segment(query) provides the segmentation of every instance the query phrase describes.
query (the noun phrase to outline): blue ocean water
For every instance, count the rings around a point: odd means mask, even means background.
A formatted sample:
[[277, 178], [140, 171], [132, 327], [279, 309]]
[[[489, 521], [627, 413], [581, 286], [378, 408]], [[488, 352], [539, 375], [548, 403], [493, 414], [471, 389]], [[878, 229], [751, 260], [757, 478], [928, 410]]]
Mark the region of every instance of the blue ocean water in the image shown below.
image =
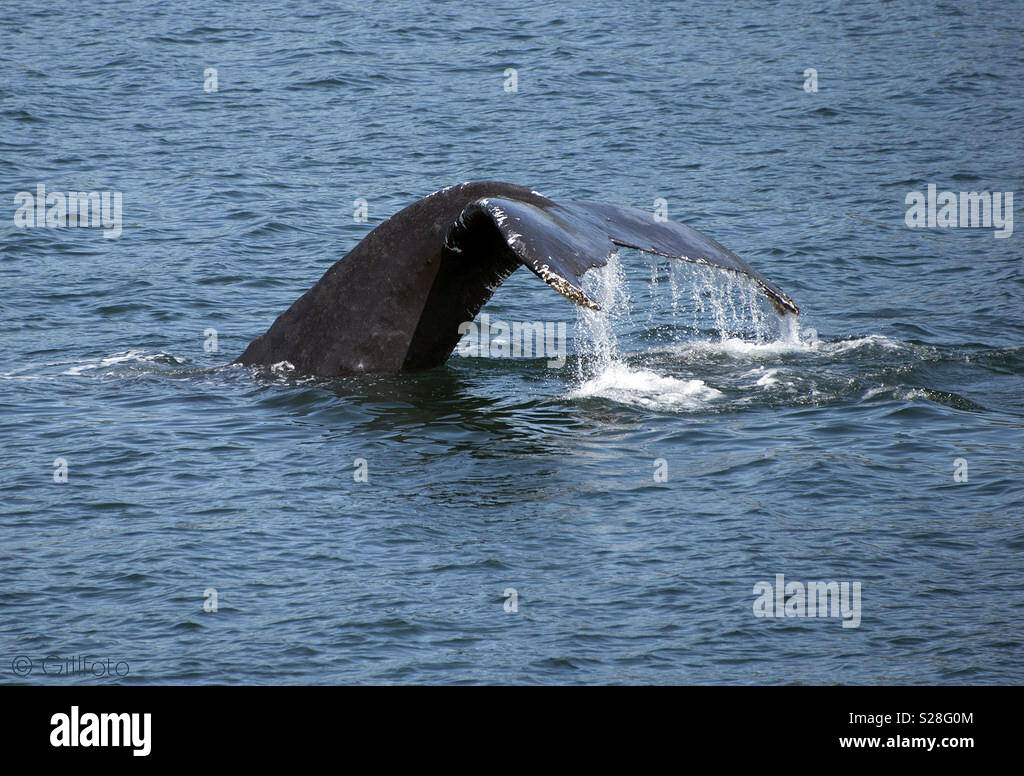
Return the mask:
[[[1024, 190], [1024, 4], [827, 2], [589, 3], [584, 8], [456, 3], [256, 3], [142, 2], [0, 6], [0, 315], [0, 681], [54, 683], [1021, 683], [1024, 678], [1024, 416], [1021, 234], [997, 239], [992, 228], [907, 228], [907, 192]], [[616, 273], [587, 278], [618, 303], [603, 317], [587, 317], [524, 269], [505, 282], [483, 311], [496, 321], [565, 322], [571, 339], [564, 369], [543, 359], [454, 355], [444, 367], [418, 374], [328, 381], [226, 365], [376, 224], [427, 193], [462, 180], [504, 180], [563, 196], [652, 208], [663, 198], [670, 217], [711, 234], [792, 295], [805, 313], [788, 329], [741, 287], [624, 249]], [[16, 194], [46, 190], [122, 192], [122, 234], [107, 238], [102, 229], [18, 227]], [[859, 627], [842, 627], [843, 618], [755, 617], [755, 584], [785, 580], [860, 583]], [[368, 222], [353, 218], [355, 200], [367, 201]]]

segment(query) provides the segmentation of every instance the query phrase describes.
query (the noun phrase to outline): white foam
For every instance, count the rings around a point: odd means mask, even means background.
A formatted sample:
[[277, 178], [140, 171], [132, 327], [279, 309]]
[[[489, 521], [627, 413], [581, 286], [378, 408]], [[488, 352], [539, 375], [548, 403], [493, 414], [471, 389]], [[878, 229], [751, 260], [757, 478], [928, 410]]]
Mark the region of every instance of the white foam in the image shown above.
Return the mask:
[[908, 390], [895, 391], [894, 398], [906, 401], [913, 401], [919, 399], [930, 399], [928, 391], [922, 388], [912, 388]]
[[28, 374], [21, 374], [25, 369], [23, 366], [22, 368], [1, 374], [0, 375], [0, 379], [16, 381], [32, 381], [40, 379], [38, 375]]
[[697, 409], [722, 396], [721, 392], [699, 379], [682, 379], [661, 375], [647, 369], [630, 367], [619, 356], [614, 323], [629, 316], [631, 303], [624, 273], [616, 254], [612, 254], [605, 267], [586, 276], [587, 292], [601, 307], [600, 312], [580, 307], [577, 311], [580, 334], [579, 385], [569, 394], [573, 398], [603, 398], [624, 404], [650, 408]]
[[768, 341], [750, 340], [737, 337], [728, 337], [717, 339], [694, 340], [669, 346], [669, 352], [685, 360], [688, 356], [701, 357], [721, 355], [738, 359], [752, 359], [791, 354], [808, 354], [835, 355], [866, 347], [881, 347], [891, 350], [901, 349], [906, 344], [881, 335], [872, 335], [830, 342], [820, 340], [815, 329], [800, 330], [793, 320], [795, 337], [783, 337]]
[[[751, 395], [734, 399], [742, 403], [763, 392], [795, 394], [809, 390], [812, 401], [823, 395], [813, 385], [805, 386], [780, 359], [790, 355], [832, 356], [863, 348], [901, 349], [907, 345], [878, 334], [831, 342], [820, 340], [816, 329], [801, 326], [797, 315], [778, 316], [755, 283], [741, 275], [677, 261], [663, 262], [653, 256], [649, 279], [634, 279], [635, 288], [630, 286], [616, 255], [604, 266], [584, 275], [585, 292], [600, 305], [600, 311], [577, 308], [578, 383], [569, 395], [574, 399], [597, 397], [646, 408], [698, 409], [722, 399], [724, 394], [701, 379], [705, 364], [723, 357], [754, 366], [744, 374]], [[676, 341], [648, 349], [641, 364], [631, 366], [619, 351], [618, 337], [625, 326], [638, 327], [632, 316], [631, 293], [644, 301], [648, 326], [653, 326], [655, 309], [659, 320], [669, 319]], [[652, 363], [665, 364], [665, 354], [677, 365], [686, 364], [696, 372], [687, 379], [651, 371]]]
[[793, 353], [809, 353], [821, 350], [821, 344], [819, 340], [793, 342], [782, 340], [766, 341], [768, 342], [745, 340], [735, 336], [719, 340], [696, 340], [673, 346], [671, 350], [679, 355], [694, 354], [702, 356], [715, 355], [723, 355], [741, 359], [781, 355]]
[[111, 368], [119, 365], [130, 364], [142, 366], [157, 363], [179, 365], [185, 362], [169, 354], [162, 352], [148, 354], [139, 350], [130, 350], [112, 354], [108, 356], [77, 361], [67, 360], [27, 364], [6, 373], [0, 374], [0, 379], [15, 380], [50, 380], [64, 376], [80, 377], [99, 372], [105, 375], [114, 375], [125, 371]]
[[[161, 353], [148, 355], [141, 351], [132, 350], [97, 359], [89, 360], [69, 368], [60, 374], [79, 376], [86, 372], [104, 368], [117, 364], [134, 361], [151, 362], [158, 358], [167, 358], [166, 354]], [[56, 362], [45, 366], [56, 366], [63, 365], [63, 362]]]
[[660, 375], [645, 369], [634, 369], [621, 362], [612, 362], [593, 377], [586, 380], [570, 394], [574, 398], [603, 398], [625, 404], [650, 408], [670, 408], [697, 409], [722, 396], [721, 392], [699, 379], [679, 379]]
[[294, 366], [291, 362], [284, 360], [270, 365], [270, 371], [275, 375], [281, 377], [286, 375], [295, 370]]
[[839, 353], [858, 348], [872, 346], [878, 346], [894, 350], [905, 346], [905, 344], [882, 335], [869, 335], [865, 337], [857, 338], [830, 343], [826, 352], [835, 353]]

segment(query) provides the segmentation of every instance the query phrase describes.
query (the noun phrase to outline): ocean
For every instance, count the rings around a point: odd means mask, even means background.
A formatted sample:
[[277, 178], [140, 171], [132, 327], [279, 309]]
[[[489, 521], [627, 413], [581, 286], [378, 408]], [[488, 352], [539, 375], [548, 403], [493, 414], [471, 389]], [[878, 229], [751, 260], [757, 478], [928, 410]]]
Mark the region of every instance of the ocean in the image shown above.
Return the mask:
[[[1020, 684], [1024, 679], [1024, 278], [1020, 235], [1009, 223], [914, 219], [912, 195], [1001, 194], [1004, 217], [1024, 186], [1024, 2], [988, 3], [760, 2], [547, 4], [196, 2], [0, 5], [0, 315], [0, 683], [64, 684]], [[432, 191], [467, 180], [511, 181], [546, 194], [656, 209], [717, 239], [790, 294], [804, 314], [783, 320], [740, 278], [629, 250], [586, 278], [604, 311], [584, 312], [520, 268], [486, 304], [487, 336], [465, 341], [444, 366], [418, 373], [328, 379], [229, 363], [379, 222]], [[26, 224], [22, 204], [42, 192], [108, 192], [109, 222], [89, 228]], [[552, 348], [510, 356], [513, 332], [539, 322], [553, 332]]]

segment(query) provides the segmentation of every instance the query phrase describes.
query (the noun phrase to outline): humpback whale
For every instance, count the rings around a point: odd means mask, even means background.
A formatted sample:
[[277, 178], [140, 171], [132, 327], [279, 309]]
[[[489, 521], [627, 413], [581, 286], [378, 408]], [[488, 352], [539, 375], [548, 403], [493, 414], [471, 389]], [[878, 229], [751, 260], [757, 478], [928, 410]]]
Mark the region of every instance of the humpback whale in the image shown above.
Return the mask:
[[781, 315], [800, 313], [792, 299], [728, 249], [694, 229], [634, 208], [571, 199], [555, 202], [528, 188], [501, 182], [469, 182], [439, 190], [410, 205], [374, 228], [357, 246], [337, 262], [234, 361], [244, 365], [268, 365], [288, 361], [298, 373], [330, 377], [366, 373], [390, 373], [434, 367], [445, 362], [460, 339], [459, 324], [473, 319], [497, 287], [523, 264], [571, 302], [596, 310], [600, 308], [582, 288], [582, 276], [590, 269], [603, 266], [619, 246], [729, 270], [751, 278]]

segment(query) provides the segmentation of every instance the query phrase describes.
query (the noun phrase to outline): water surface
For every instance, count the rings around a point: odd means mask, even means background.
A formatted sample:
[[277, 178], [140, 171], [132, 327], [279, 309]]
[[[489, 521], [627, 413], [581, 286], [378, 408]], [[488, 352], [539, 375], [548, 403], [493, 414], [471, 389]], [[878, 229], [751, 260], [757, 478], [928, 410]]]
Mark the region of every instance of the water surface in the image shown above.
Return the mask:
[[[1024, 677], [1022, 290], [1020, 235], [997, 240], [990, 229], [907, 229], [904, 198], [910, 190], [1022, 190], [1022, 4], [963, 3], [589, 3], [585, 9], [457, 3], [295, 4], [256, 1], [242, 7], [193, 2], [7, 7], [0, 11], [0, 177], [7, 214], [0, 225], [0, 638], [3, 682], [286, 683], [1019, 683]], [[741, 286], [623, 250], [620, 275], [590, 278], [617, 301], [605, 319], [586, 319], [525, 269], [513, 275], [483, 310], [494, 320], [565, 322], [571, 339], [563, 369], [542, 358], [456, 357], [425, 374], [326, 381], [225, 365], [376, 224], [433, 189], [472, 179], [510, 180], [558, 197], [588, 198], [650, 209], [664, 197], [671, 218], [705, 230], [791, 294], [806, 314], [784, 327]], [[123, 233], [107, 240], [99, 229], [15, 228], [13, 196], [44, 182], [49, 191], [100, 190], [124, 193]], [[860, 581], [863, 591], [860, 627], [843, 629], [840, 619], [755, 618], [753, 586], [782, 574], [789, 580]], [[122, 678], [42, 673], [47, 655], [128, 662]], [[10, 664], [19, 655], [34, 661], [27, 681]], [[68, 483], [53, 482], [55, 458], [67, 460]], [[355, 199], [367, 200], [369, 222], [352, 219]], [[804, 91], [805, 69], [818, 70], [818, 92]], [[505, 92], [506, 68], [518, 70], [518, 93]], [[217, 68], [218, 91], [202, 89], [208, 67]], [[967, 481], [954, 480], [958, 458], [967, 463]], [[203, 611], [213, 587], [219, 611]]]

